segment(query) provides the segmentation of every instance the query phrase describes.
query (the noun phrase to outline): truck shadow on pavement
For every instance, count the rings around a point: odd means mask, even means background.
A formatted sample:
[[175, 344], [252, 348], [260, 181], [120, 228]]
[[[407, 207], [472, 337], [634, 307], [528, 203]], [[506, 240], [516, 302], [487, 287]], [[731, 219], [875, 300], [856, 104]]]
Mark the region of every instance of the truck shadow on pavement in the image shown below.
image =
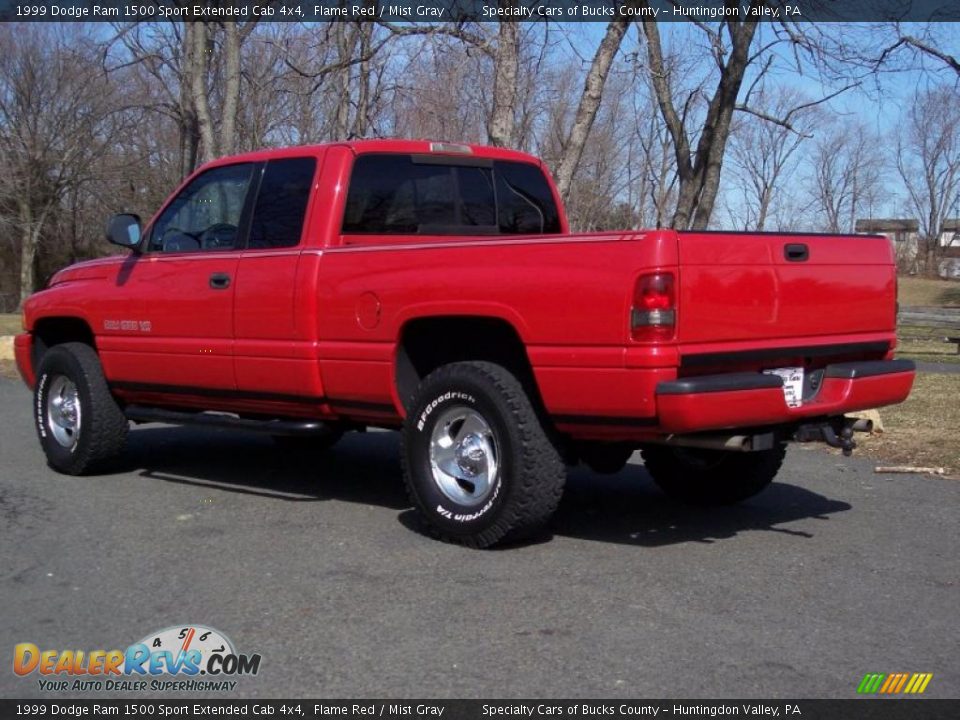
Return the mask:
[[642, 465], [633, 462], [617, 475], [597, 475], [584, 468], [570, 470], [564, 497], [552, 524], [555, 535], [650, 547], [689, 542], [709, 543], [733, 537], [744, 531], [770, 531], [805, 539], [813, 537], [815, 529], [808, 521], [797, 528], [785, 525], [802, 520], [828, 520], [830, 515], [852, 509], [850, 504], [829, 498], [795, 484], [775, 482], [761, 494], [737, 505], [718, 507], [691, 507], [672, 501], [660, 492]]
[[[156, 427], [132, 431], [119, 471], [135, 473], [143, 478], [288, 502], [346, 501], [399, 510], [398, 520], [409, 529], [426, 534], [403, 489], [399, 456], [399, 433], [378, 432], [347, 435], [333, 450], [294, 452], [282, 450], [268, 437], [252, 434], [183, 427]], [[798, 528], [783, 526], [800, 520], [828, 520], [830, 515], [852, 509], [850, 505], [793, 484], [777, 482], [761, 494], [741, 504], [722, 508], [697, 508], [684, 506], [667, 499], [654, 485], [642, 465], [630, 463], [622, 472], [611, 476], [597, 475], [584, 468], [571, 468], [564, 497], [548, 531], [533, 543], [548, 541], [553, 536], [651, 547], [690, 542], [708, 543], [736, 536], [740, 532], [761, 530], [787, 534], [802, 539], [814, 536], [809, 522]]]

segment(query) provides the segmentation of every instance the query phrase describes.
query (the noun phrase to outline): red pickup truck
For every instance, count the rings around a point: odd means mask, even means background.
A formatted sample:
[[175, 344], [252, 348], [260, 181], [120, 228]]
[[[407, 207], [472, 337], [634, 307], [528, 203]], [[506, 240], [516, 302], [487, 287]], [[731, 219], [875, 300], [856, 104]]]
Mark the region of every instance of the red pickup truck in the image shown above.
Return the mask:
[[133, 252], [68, 266], [24, 305], [25, 332], [15, 342], [18, 368], [33, 392], [36, 428], [50, 466], [69, 475], [94, 472], [121, 452], [130, 421], [210, 424], [268, 432], [280, 442], [329, 447], [346, 431], [369, 427], [402, 428], [404, 477], [412, 501], [435, 535], [476, 547], [529, 535], [546, 523], [561, 498], [567, 464], [582, 462], [600, 472], [617, 472], [639, 448], [650, 475], [668, 495], [696, 503], [733, 503], [760, 492], [777, 474], [788, 441], [823, 440], [848, 452], [864, 422], [845, 418], [847, 412], [897, 403], [907, 398], [914, 378], [913, 364], [895, 358], [896, 278], [891, 246], [884, 237], [717, 233], [658, 230], [572, 234], [548, 170], [536, 157], [504, 149], [424, 141], [355, 141], [260, 152], [216, 160], [189, 176], [142, 231], [137, 216], [117, 215], [108, 224], [108, 240]]

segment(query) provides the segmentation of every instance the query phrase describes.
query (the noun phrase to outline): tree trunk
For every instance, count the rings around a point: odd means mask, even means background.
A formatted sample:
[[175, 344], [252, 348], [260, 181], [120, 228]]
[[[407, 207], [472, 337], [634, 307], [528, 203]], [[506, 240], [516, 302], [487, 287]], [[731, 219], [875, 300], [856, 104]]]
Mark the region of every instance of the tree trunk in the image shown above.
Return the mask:
[[[357, 106], [351, 133], [354, 138], [361, 138], [366, 136], [369, 113], [370, 73], [370, 60], [363, 60], [359, 66], [359, 74]], [[370, 50], [372, 31], [372, 25], [364, 24], [360, 27], [360, 56], [366, 58]]]
[[28, 199], [22, 199], [19, 203], [19, 215], [21, 234], [20, 265], [20, 307], [34, 291], [35, 287], [36, 239], [32, 220], [33, 218]]
[[[493, 103], [488, 130], [488, 137], [493, 146], [512, 147], [515, 143], [515, 117], [517, 94], [517, 82], [519, 70], [519, 35], [520, 23], [502, 22], [499, 26], [498, 41], [494, 59]], [[501, 6], [515, 6], [514, 0], [501, 0]]]
[[191, 173], [196, 166], [199, 146], [199, 132], [192, 97], [192, 89], [194, 66], [193, 60], [194, 50], [192, 33], [189, 28], [189, 24], [185, 24], [181, 50], [182, 58], [178, 100], [179, 159], [181, 177], [185, 177]]
[[692, 158], [688, 130], [681, 115], [676, 111], [668, 71], [664, 63], [658, 25], [655, 21], [645, 20], [643, 26], [646, 38], [652, 83], [662, 115], [673, 140], [680, 186], [672, 226], [678, 229], [705, 229], [709, 224], [718, 192], [723, 158], [730, 132], [732, 116], [747, 67], [750, 61], [749, 50], [757, 26], [755, 22], [726, 21], [724, 25], [730, 37], [731, 47], [725, 55], [717, 59], [720, 74], [715, 91], [710, 99], [695, 153]]
[[755, 230], [758, 232], [764, 231], [767, 217], [772, 199], [772, 188], [765, 188], [762, 193], [758, 211], [758, 216]]
[[222, 155], [230, 155], [236, 153], [237, 143], [237, 121], [239, 106], [241, 86], [241, 43], [239, 31], [236, 21], [224, 21], [224, 94], [219, 149]]
[[608, 24], [607, 31], [596, 52], [590, 67], [574, 120], [563, 147], [561, 158], [556, 171], [556, 182], [562, 198], [566, 201], [569, 195], [573, 178], [580, 163], [585, 146], [601, 103], [603, 90], [613, 61], [631, 22], [627, 20], [615, 20]]
[[337, 58], [342, 67], [336, 73], [336, 80], [339, 87], [338, 99], [333, 120], [333, 134], [335, 139], [341, 140], [349, 138], [352, 124], [350, 120], [352, 100], [352, 67], [349, 63], [353, 59], [358, 40], [360, 23], [338, 23], [335, 32], [337, 40]]
[[199, 135], [195, 117], [190, 109], [182, 108], [183, 114], [179, 122], [180, 164], [180, 171], [181, 177], [187, 177], [196, 167], [199, 145]]
[[201, 162], [207, 162], [219, 156], [210, 108], [207, 86], [207, 79], [209, 63], [209, 56], [212, 51], [209, 40], [208, 26], [205, 22], [184, 23], [185, 32], [192, 36], [191, 89], [192, 102], [196, 114], [198, 131], [201, 143]]

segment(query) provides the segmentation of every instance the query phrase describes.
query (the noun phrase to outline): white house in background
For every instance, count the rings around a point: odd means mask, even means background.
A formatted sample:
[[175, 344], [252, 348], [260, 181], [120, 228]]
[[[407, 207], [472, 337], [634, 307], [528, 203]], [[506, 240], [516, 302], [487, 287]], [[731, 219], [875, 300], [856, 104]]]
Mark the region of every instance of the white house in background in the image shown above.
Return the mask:
[[[915, 268], [919, 222], [913, 219], [857, 219], [855, 226], [856, 233], [885, 235], [893, 242], [898, 265], [902, 270], [911, 270]], [[945, 219], [942, 233], [939, 239], [939, 244], [942, 249], [939, 273], [944, 278], [960, 279], [960, 218]]]

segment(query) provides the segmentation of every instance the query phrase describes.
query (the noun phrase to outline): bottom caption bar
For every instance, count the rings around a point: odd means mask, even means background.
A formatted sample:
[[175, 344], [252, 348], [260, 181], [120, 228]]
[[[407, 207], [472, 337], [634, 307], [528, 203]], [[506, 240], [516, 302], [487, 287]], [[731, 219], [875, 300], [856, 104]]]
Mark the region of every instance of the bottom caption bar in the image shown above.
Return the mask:
[[139, 700], [135, 701], [82, 699], [53, 702], [30, 700], [0, 700], [0, 718], [56, 718], [101, 717], [147, 718], [196, 717], [315, 718], [341, 717], [358, 718], [443, 718], [447, 720], [484, 720], [488, 718], [553, 718], [602, 718], [606, 719], [731, 717], [752, 718], [781, 718], [867, 720], [905, 719], [914, 720], [960, 719], [960, 700], [890, 698], [886, 699], [815, 700], [745, 700], [741, 701], [615, 700], [488, 701], [478, 700], [416, 701], [266, 700]]

